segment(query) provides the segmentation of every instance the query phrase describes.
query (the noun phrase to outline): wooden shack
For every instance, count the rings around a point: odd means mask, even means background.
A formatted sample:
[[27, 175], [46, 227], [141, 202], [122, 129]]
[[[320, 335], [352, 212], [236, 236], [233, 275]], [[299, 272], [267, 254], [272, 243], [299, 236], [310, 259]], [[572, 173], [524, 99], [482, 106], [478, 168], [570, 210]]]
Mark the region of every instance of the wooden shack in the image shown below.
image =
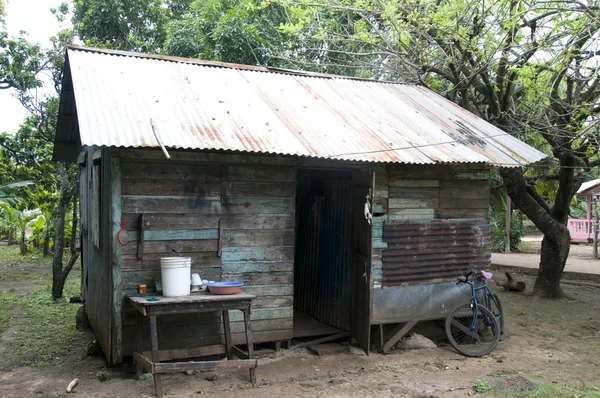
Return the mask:
[[[252, 326], [255, 342], [282, 342], [297, 337], [348, 334], [367, 352], [374, 341], [381, 347], [392, 342], [404, 324], [429, 319], [439, 319], [465, 295], [451, 282], [468, 269], [488, 267], [490, 259], [488, 209], [490, 168], [497, 165], [515, 167], [540, 160], [544, 155], [423, 87], [311, 73], [70, 46], [67, 52], [54, 154], [55, 160], [79, 163], [81, 172], [82, 290], [86, 312], [110, 364], [116, 364], [132, 352], [134, 313], [123, 300], [144, 282], [151, 292], [160, 276], [160, 257], [177, 255], [192, 257], [193, 271], [210, 280], [235, 280], [244, 282], [244, 291], [258, 296], [253, 305]], [[164, 319], [158, 326], [163, 358], [221, 353], [221, 322], [206, 315], [183, 315]], [[241, 318], [232, 314], [234, 340], [243, 340]]]

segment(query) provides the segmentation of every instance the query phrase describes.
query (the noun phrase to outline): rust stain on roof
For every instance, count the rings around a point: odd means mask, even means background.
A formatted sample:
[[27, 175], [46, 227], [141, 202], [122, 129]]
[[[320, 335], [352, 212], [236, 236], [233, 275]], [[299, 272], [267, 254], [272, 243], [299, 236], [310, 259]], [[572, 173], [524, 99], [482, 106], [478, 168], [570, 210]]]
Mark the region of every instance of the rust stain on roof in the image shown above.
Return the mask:
[[[67, 55], [78, 119], [79, 137], [83, 146], [140, 147], [159, 147], [148, 120], [154, 119], [162, 143], [168, 148], [235, 151], [289, 155], [356, 161], [394, 163], [484, 163], [507, 166], [519, 166], [538, 161], [545, 155], [424, 87], [323, 74], [156, 55], [76, 47], [68, 47]], [[57, 142], [73, 140], [76, 135], [71, 125], [63, 124], [57, 133]]]

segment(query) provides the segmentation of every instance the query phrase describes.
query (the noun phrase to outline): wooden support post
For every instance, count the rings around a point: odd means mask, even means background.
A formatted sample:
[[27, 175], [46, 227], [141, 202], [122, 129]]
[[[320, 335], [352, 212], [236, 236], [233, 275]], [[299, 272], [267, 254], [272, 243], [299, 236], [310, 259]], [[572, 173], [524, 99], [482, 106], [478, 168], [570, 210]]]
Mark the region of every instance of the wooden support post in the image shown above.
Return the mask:
[[138, 238], [137, 247], [137, 257], [138, 259], [142, 259], [144, 254], [145, 224], [145, 219], [144, 214], [140, 214], [140, 225]]
[[[248, 355], [248, 359], [254, 359], [254, 353], [253, 340], [251, 328], [250, 312], [250, 308], [243, 309], [245, 326], [246, 336]], [[250, 380], [253, 385], [256, 384], [256, 377], [255, 368], [251, 368], [249, 372], [250, 372]]]
[[[150, 328], [151, 342], [152, 358], [152, 362], [155, 364], [159, 362], [158, 348], [157, 327], [157, 321], [155, 315], [150, 315]], [[158, 398], [162, 398], [163, 395], [161, 375], [157, 374], [153, 374], [154, 377], [155, 391]]]
[[380, 324], [378, 325], [374, 325], [374, 331], [375, 329], [374, 338], [374, 342], [376, 349], [378, 353], [383, 354], [383, 347], [384, 343], [383, 336], [383, 326], [384, 325]]
[[599, 208], [600, 202], [600, 197], [595, 197], [593, 200], [594, 205], [595, 209], [595, 215], [594, 238], [594, 249], [593, 253], [595, 258], [599, 258], [599, 253], [598, 248], [599, 242], [600, 216], [600, 212]]
[[220, 218], [218, 221], [218, 233], [217, 252], [217, 257], [219, 257], [219, 259], [222, 255], [222, 246], [223, 236], [224, 232], [223, 231], [222, 221]]
[[232, 340], [230, 327], [230, 323], [229, 314], [228, 310], [223, 310], [222, 313], [224, 329], [224, 331], [226, 350], [227, 359], [230, 360], [232, 359]]
[[511, 228], [511, 222], [512, 208], [511, 199], [509, 195], [507, 193], [506, 198], [506, 223], [505, 228], [506, 232], [505, 245], [505, 252], [510, 254], [511, 250], [510, 244]]
[[281, 341], [276, 341], [274, 345], [274, 348], [275, 352], [279, 352], [281, 349]]
[[418, 321], [416, 320], [411, 320], [402, 326], [398, 326], [391, 332], [391, 336], [388, 340], [383, 346], [383, 352], [385, 353], [389, 352], [392, 347], [403, 337], [413, 328]]
[[[142, 328], [143, 324], [143, 316], [140, 312], [136, 312], [136, 352], [141, 355], [143, 355], [143, 332]], [[143, 370], [142, 364], [137, 360], [133, 359], [136, 366], [136, 380], [140, 380]]]

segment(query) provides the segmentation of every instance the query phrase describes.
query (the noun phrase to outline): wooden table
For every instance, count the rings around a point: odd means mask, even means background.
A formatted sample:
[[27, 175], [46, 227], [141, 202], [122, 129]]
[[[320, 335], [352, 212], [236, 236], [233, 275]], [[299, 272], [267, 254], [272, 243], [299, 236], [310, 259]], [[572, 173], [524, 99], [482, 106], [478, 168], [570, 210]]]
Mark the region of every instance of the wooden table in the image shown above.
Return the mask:
[[[154, 295], [144, 295], [128, 296], [129, 303], [137, 310], [136, 337], [136, 350], [133, 354], [133, 358], [136, 365], [136, 374], [137, 380], [142, 376], [142, 367], [153, 374], [156, 393], [158, 397], [162, 397], [162, 387], [161, 374], [165, 373], [184, 372], [190, 370], [235, 367], [242, 367], [249, 368], [251, 383], [256, 383], [255, 369], [258, 361], [254, 358], [250, 316], [251, 302], [256, 296], [240, 292], [234, 295], [213, 295], [207, 292], [200, 292], [186, 296], [173, 298]], [[224, 326], [226, 359], [215, 361], [163, 362], [159, 362], [159, 355], [157, 329], [157, 316], [169, 314], [194, 313], [192, 312], [222, 312]], [[233, 346], [229, 318], [229, 310], [239, 310], [243, 312], [246, 332], [247, 352]], [[143, 356], [143, 338], [142, 329], [144, 317], [148, 317], [150, 322], [151, 353], [152, 359]], [[147, 301], [152, 297], [158, 298], [158, 301]], [[232, 355], [236, 355], [239, 359], [234, 360]]]

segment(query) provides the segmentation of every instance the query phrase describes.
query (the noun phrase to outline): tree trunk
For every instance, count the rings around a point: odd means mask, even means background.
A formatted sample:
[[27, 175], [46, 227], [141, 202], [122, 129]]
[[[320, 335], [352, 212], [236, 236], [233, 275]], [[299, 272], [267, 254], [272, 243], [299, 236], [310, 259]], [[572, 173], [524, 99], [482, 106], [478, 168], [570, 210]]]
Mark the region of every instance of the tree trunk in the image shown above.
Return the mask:
[[63, 270], [63, 258], [65, 222], [66, 214], [73, 193], [70, 185], [69, 170], [66, 164], [63, 172], [63, 176], [60, 189], [60, 195], [57, 207], [55, 221], [55, 236], [54, 243], [53, 266], [52, 264], [53, 272], [52, 295], [55, 298], [61, 298], [63, 294], [64, 283], [68, 274], [64, 275], [64, 271], [68, 269], [68, 267]]
[[560, 287], [560, 281], [570, 249], [570, 235], [566, 234], [562, 240], [555, 241], [546, 236], [542, 240], [540, 264], [540, 268], [534, 286], [534, 293], [540, 297], [549, 298], [560, 298], [564, 295]]
[[572, 168], [564, 168], [560, 170], [560, 182], [554, 206], [550, 207], [531, 187], [527, 187], [522, 170], [517, 168], [501, 168], [500, 173], [507, 188], [507, 192], [515, 203], [529, 218], [544, 235], [542, 243], [540, 262], [540, 268], [534, 286], [534, 294], [541, 297], [550, 298], [558, 298], [564, 296], [560, 286], [561, 276], [567, 260], [570, 248], [570, 234], [567, 227], [570, 202], [576, 190]]
[[43, 242], [42, 251], [44, 257], [48, 256], [50, 252], [50, 239], [49, 234], [46, 234], [46, 235]]
[[20, 244], [20, 251], [21, 255], [23, 255], [27, 253], [26, 236], [26, 232], [24, 229], [21, 233]]

